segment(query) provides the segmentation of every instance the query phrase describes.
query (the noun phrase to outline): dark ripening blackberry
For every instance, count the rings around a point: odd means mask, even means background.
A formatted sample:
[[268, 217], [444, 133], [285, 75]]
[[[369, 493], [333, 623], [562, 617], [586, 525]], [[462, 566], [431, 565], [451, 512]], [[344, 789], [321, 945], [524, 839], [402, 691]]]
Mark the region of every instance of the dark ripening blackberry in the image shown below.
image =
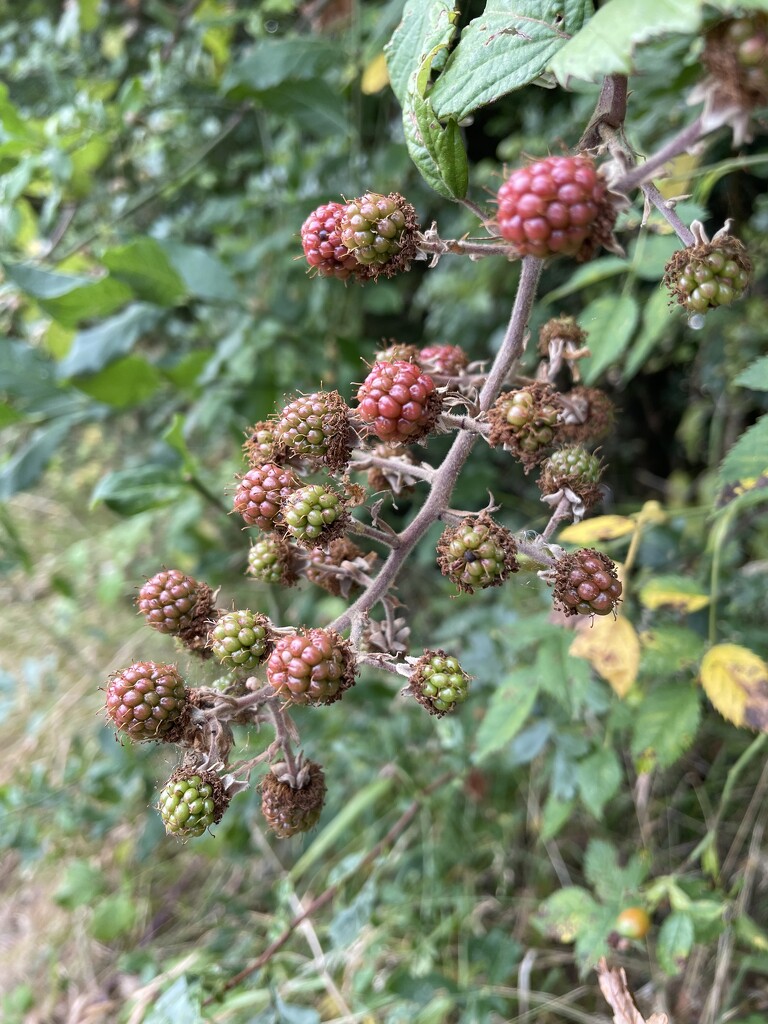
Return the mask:
[[567, 554], [557, 561], [555, 568], [554, 604], [567, 615], [606, 615], [614, 613], [622, 593], [622, 585], [618, 579], [615, 564], [607, 555], [593, 549], [582, 549], [572, 554]]
[[457, 659], [442, 650], [428, 651], [414, 665], [407, 690], [430, 714], [440, 717], [455, 710], [457, 706], [468, 698], [471, 678], [461, 667]]
[[267, 662], [267, 681], [281, 699], [293, 704], [310, 705], [330, 704], [340, 699], [346, 689], [354, 684], [355, 667], [352, 649], [348, 642], [333, 630], [318, 628], [296, 630], [279, 638]]
[[370, 431], [383, 441], [391, 443], [406, 443], [418, 440], [428, 434], [438, 417], [442, 403], [430, 376], [422, 372], [416, 364], [400, 360], [389, 362], [376, 362], [357, 393], [357, 415]]

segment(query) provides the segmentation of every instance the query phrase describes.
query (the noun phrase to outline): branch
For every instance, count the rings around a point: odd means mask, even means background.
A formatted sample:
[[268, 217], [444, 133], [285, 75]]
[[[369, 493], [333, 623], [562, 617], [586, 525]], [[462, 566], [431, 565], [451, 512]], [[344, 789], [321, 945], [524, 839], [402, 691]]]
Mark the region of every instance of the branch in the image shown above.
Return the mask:
[[667, 144], [641, 164], [632, 168], [621, 178], [611, 184], [611, 190], [619, 192], [628, 193], [642, 185], [646, 181], [653, 177], [654, 173], [675, 157], [687, 151], [700, 140], [705, 133], [702, 122], [702, 118], [698, 117], [689, 125], [672, 138]]
[[641, 186], [647, 201], [653, 204], [672, 227], [685, 246], [691, 246], [695, 244], [695, 237], [689, 228], [681, 219], [660, 193], [657, 187], [651, 183], [647, 183]]
[[593, 115], [579, 142], [579, 149], [587, 150], [599, 148], [603, 141], [603, 126], [616, 130], [622, 129], [626, 115], [627, 103], [627, 77], [623, 75], [609, 75], [603, 81], [600, 95]]

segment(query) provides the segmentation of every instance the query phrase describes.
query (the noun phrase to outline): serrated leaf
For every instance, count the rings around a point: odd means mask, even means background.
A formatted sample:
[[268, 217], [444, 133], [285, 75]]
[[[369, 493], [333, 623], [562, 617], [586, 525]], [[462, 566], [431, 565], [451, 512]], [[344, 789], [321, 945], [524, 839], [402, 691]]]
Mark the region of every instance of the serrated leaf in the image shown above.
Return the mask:
[[160, 316], [158, 309], [145, 303], [132, 303], [125, 310], [93, 327], [78, 332], [66, 357], [58, 364], [57, 374], [61, 379], [99, 371], [121, 356], [127, 355], [142, 335], [154, 327]]
[[430, 65], [441, 50], [447, 50], [454, 36], [458, 19], [458, 2], [454, 0], [406, 0], [401, 21], [384, 50], [392, 88], [402, 107], [406, 107], [412, 80], [417, 70], [423, 66], [427, 54], [432, 54]]
[[124, 516], [136, 515], [146, 510], [165, 506], [177, 501], [180, 491], [181, 482], [177, 474], [166, 465], [148, 464], [125, 470], [115, 471], [104, 476], [97, 484], [92, 494], [91, 505], [102, 502], [114, 511]]
[[617, 850], [611, 842], [599, 839], [591, 839], [588, 845], [584, 862], [585, 876], [602, 902], [616, 908], [626, 901], [628, 896], [635, 894], [647, 875], [647, 869], [638, 855], [633, 855], [625, 866], [619, 866]]
[[681, 912], [674, 912], [665, 919], [659, 931], [656, 952], [659, 964], [666, 974], [673, 976], [679, 974], [684, 968], [693, 946], [694, 938], [694, 928], [692, 920], [688, 914]]
[[605, 804], [617, 793], [622, 779], [622, 772], [615, 753], [613, 749], [605, 748], [599, 750], [580, 761], [577, 767], [577, 785], [581, 799], [585, 807], [600, 821]]
[[605, 679], [620, 698], [624, 698], [636, 681], [640, 660], [640, 643], [634, 627], [630, 621], [622, 616], [616, 617], [597, 617], [593, 623], [586, 623], [579, 630], [570, 647], [570, 654], [588, 661], [601, 678]]
[[579, 934], [595, 922], [600, 915], [600, 908], [589, 892], [585, 889], [578, 886], [567, 886], [549, 896], [541, 903], [533, 921], [537, 928], [550, 938], [563, 943], [573, 943]]
[[734, 383], [740, 386], [757, 390], [761, 390], [768, 391], [768, 354], [754, 361], [736, 376]]
[[657, 575], [642, 587], [639, 594], [641, 603], [652, 611], [664, 607], [670, 607], [676, 611], [690, 614], [707, 606], [710, 602], [710, 596], [694, 581], [686, 577], [671, 575]]
[[594, 83], [607, 74], [631, 74], [633, 53], [638, 46], [672, 33], [697, 33], [701, 22], [701, 0], [645, 0], [639, 17], [636, 0], [613, 0], [601, 7], [578, 33], [557, 52], [550, 64], [550, 69], [565, 88], [570, 77]]
[[265, 38], [258, 39], [247, 55], [228, 69], [223, 78], [221, 87], [224, 92], [235, 92], [238, 96], [253, 91], [259, 92], [276, 87], [287, 81], [304, 81], [317, 77], [339, 61], [339, 48], [326, 38], [305, 36]]
[[765, 415], [743, 433], [726, 455], [720, 467], [719, 480], [721, 484], [733, 483], [742, 479], [757, 478], [768, 472], [768, 415]]
[[592, 9], [591, 0], [492, 0], [486, 6], [483, 14], [469, 23], [432, 91], [431, 100], [438, 115], [443, 118], [451, 116], [461, 120], [476, 110], [526, 85], [540, 77], [557, 51], [581, 28]]
[[724, 718], [738, 726], [768, 732], [768, 665], [753, 651], [735, 644], [725, 643], [713, 646], [702, 659], [700, 671], [700, 681], [709, 699], [716, 709]]
[[632, 726], [631, 752], [636, 761], [642, 760], [648, 769], [654, 765], [664, 769], [674, 763], [692, 744], [699, 725], [701, 714], [700, 697], [693, 686], [676, 683], [656, 687], [646, 695], [634, 712]]
[[538, 674], [529, 667], [518, 669], [503, 679], [495, 690], [484, 717], [477, 732], [476, 747], [473, 757], [474, 764], [481, 763], [484, 759], [510, 742], [523, 727], [534, 704], [539, 688]]
[[120, 409], [127, 408], [141, 403], [153, 395], [163, 381], [162, 375], [153, 365], [143, 358], [135, 355], [125, 357], [114, 362], [100, 372], [74, 381], [74, 386], [95, 400]]
[[579, 544], [586, 545], [618, 539], [633, 533], [636, 528], [636, 523], [630, 518], [617, 515], [605, 515], [570, 525], [560, 532], [559, 539], [570, 544]]
[[409, 155], [429, 185], [443, 197], [456, 200], [465, 197], [468, 185], [468, 169], [466, 152], [458, 125], [452, 120], [444, 127], [435, 115], [429, 99], [412, 90], [408, 93], [403, 110], [404, 132]]
[[701, 659], [704, 642], [701, 636], [692, 630], [681, 626], [660, 626], [641, 632], [639, 636], [642, 651], [641, 664], [641, 672], [651, 678], [657, 679], [661, 676], [675, 676], [682, 672], [689, 672]]
[[101, 260], [111, 272], [112, 276], [127, 283], [138, 298], [162, 306], [172, 306], [181, 301], [187, 292], [184, 283], [171, 264], [163, 247], [153, 237], [138, 238], [127, 244], [107, 251]]
[[620, 296], [605, 295], [590, 303], [578, 317], [579, 324], [587, 333], [587, 344], [592, 354], [581, 362], [585, 383], [590, 385], [594, 383], [606, 369], [618, 361], [631, 339], [639, 318], [639, 308], [635, 299], [628, 295]]

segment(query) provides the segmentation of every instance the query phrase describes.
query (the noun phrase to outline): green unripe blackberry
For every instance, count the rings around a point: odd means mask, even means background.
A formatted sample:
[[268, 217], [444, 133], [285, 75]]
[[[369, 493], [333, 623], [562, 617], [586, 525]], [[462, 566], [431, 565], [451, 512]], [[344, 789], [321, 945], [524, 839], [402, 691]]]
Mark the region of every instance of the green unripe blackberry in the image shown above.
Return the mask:
[[370, 192], [346, 204], [340, 223], [341, 241], [359, 263], [376, 273], [383, 272], [388, 275], [408, 267], [416, 252], [413, 237], [418, 227], [413, 207], [399, 193], [392, 193], [387, 196]]
[[312, 461], [325, 463], [333, 471], [344, 469], [349, 461], [352, 433], [349, 423], [349, 409], [337, 391], [327, 392], [317, 392], [297, 398], [284, 407], [277, 421], [276, 437], [288, 454]]
[[210, 633], [211, 649], [214, 655], [227, 668], [253, 669], [258, 666], [269, 653], [272, 637], [268, 619], [263, 615], [254, 613], [249, 610], [238, 610], [222, 614]]
[[268, 420], [255, 423], [248, 431], [246, 440], [243, 444], [243, 451], [251, 468], [268, 463], [279, 463], [285, 454], [276, 434], [275, 423]]
[[427, 650], [414, 666], [407, 691], [433, 715], [440, 717], [452, 711], [468, 698], [471, 677], [463, 671], [457, 659], [442, 650], [431, 651]]
[[305, 778], [301, 786], [294, 786], [288, 781], [284, 781], [277, 777], [272, 768], [262, 780], [262, 812], [272, 832], [279, 838], [286, 838], [310, 831], [319, 820], [325, 800], [326, 788], [323, 769], [315, 762], [307, 761], [300, 772]]
[[666, 266], [664, 281], [679, 304], [692, 313], [704, 313], [710, 309], [729, 304], [742, 296], [749, 283], [751, 272], [751, 264], [745, 246], [737, 239], [727, 236], [715, 242], [698, 245], [676, 252]]
[[348, 517], [343, 497], [330, 488], [320, 484], [311, 484], [299, 488], [287, 497], [282, 507], [282, 516], [287, 532], [302, 546], [311, 548], [320, 543], [327, 543], [345, 531]]
[[471, 593], [475, 590], [499, 585], [519, 568], [516, 558], [517, 547], [511, 533], [497, 523], [485, 512], [478, 516], [465, 518], [458, 526], [445, 530], [437, 545], [438, 563], [443, 574], [447, 576], [464, 592]]
[[538, 484], [539, 488], [545, 497], [560, 494], [567, 489], [580, 500], [583, 511], [593, 506], [601, 497], [600, 481], [604, 467], [600, 458], [579, 445], [568, 445], [557, 450], [544, 462]]
[[182, 767], [176, 770], [162, 791], [157, 805], [167, 833], [181, 839], [201, 836], [205, 831], [220, 820], [229, 802], [219, 777], [213, 772]]
[[555, 571], [554, 604], [567, 615], [606, 615], [614, 612], [622, 594], [622, 584], [618, 579], [615, 564], [607, 555], [593, 549], [582, 549], [574, 553], [565, 555], [557, 561]]
[[488, 419], [490, 426], [489, 441], [492, 446], [501, 445], [515, 454], [522, 463], [526, 472], [546, 457], [547, 450], [556, 442], [559, 425], [560, 409], [556, 394], [549, 385], [537, 383], [512, 392], [503, 393], [489, 412]]
[[261, 536], [253, 542], [249, 550], [247, 573], [259, 582], [287, 587], [293, 585], [298, 579], [295, 566], [296, 549], [286, 540], [275, 533], [269, 533]]

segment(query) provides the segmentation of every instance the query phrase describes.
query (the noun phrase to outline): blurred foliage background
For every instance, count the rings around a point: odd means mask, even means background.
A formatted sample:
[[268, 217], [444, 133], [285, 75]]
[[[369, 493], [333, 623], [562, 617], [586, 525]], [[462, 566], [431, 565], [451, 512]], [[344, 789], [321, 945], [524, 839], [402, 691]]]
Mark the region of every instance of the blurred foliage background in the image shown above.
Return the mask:
[[[248, 539], [227, 514], [245, 430], [295, 391], [335, 386], [349, 399], [382, 341], [461, 344], [473, 359], [487, 359], [501, 341], [518, 272], [505, 260], [453, 258], [362, 289], [307, 276], [297, 232], [308, 213], [322, 202], [372, 189], [402, 192], [446, 238], [479, 231], [476, 218], [432, 193], [407, 158], [398, 105], [387, 84], [381, 50], [402, 16], [403, 0], [205, 0], [201, 2], [0, 0], [0, 429], [0, 583], [4, 606], [0, 655], [0, 734], [6, 765], [0, 788], [2, 1015], [6, 1022], [386, 1022], [607, 1020], [589, 965], [608, 949], [619, 909], [640, 904], [654, 916], [650, 935], [613, 951], [638, 988], [651, 982], [679, 1024], [701, 1020], [715, 966], [728, 959], [718, 1019], [754, 1024], [768, 1013], [767, 861], [763, 833], [768, 774], [751, 735], [722, 721], [700, 694], [694, 669], [707, 642], [722, 638], [766, 654], [768, 531], [755, 493], [712, 518], [721, 459], [767, 407], [768, 385], [739, 386], [736, 377], [765, 352], [766, 170], [764, 134], [734, 153], [722, 132], [697, 157], [678, 160], [665, 194], [687, 196], [677, 210], [714, 230], [730, 215], [757, 268], [749, 298], [692, 329], [658, 284], [677, 242], [662, 219], [635, 204], [619, 221], [627, 260], [605, 255], [575, 271], [566, 260], [547, 266], [532, 331], [552, 315], [569, 312], [591, 333], [586, 378], [608, 389], [622, 413], [603, 449], [611, 491], [603, 512], [644, 516], [631, 532], [601, 546], [619, 560], [632, 542], [637, 595], [663, 577], [672, 592], [706, 596], [705, 604], [635, 600], [632, 616], [643, 639], [638, 682], [624, 700], [568, 649], [573, 636], [549, 622], [549, 595], [534, 577], [490, 593], [454, 598], [426, 543], [400, 584], [416, 648], [448, 646], [476, 677], [473, 698], [456, 718], [434, 721], [400, 700], [390, 680], [369, 675], [335, 709], [297, 714], [305, 750], [325, 765], [330, 797], [317, 832], [280, 843], [264, 837], [257, 789], [239, 797], [214, 835], [182, 847], [166, 839], [151, 805], [172, 764], [168, 751], [117, 744], [99, 714], [108, 673], [137, 658], [175, 659], [202, 685], [213, 676], [138, 623], [132, 600], [144, 576], [170, 565], [222, 587], [222, 601], [259, 607], [281, 623], [323, 623], [342, 610], [339, 601], [308, 585], [275, 593], [244, 579]], [[480, 111], [463, 128], [470, 164], [470, 196], [490, 213], [505, 164], [575, 146], [599, 89], [574, 81], [574, 92], [530, 86]], [[691, 117], [685, 94], [701, 75], [696, 38], [673, 34], [637, 51], [627, 134], [638, 152], [650, 153]], [[479, 510], [491, 491], [511, 529], [541, 529], [547, 519], [534, 484], [500, 452], [478, 451], [459, 481], [454, 506]], [[329, 886], [335, 893], [260, 970], [221, 990]], [[394, 526], [408, 521], [418, 492], [387, 511]], [[264, 747], [263, 737], [241, 735], [243, 757]], [[424, 456], [437, 465], [449, 442], [437, 438]], [[475, 0], [462, 7], [462, 25], [483, 10]], [[708, 860], [686, 859], [702, 840]]]

